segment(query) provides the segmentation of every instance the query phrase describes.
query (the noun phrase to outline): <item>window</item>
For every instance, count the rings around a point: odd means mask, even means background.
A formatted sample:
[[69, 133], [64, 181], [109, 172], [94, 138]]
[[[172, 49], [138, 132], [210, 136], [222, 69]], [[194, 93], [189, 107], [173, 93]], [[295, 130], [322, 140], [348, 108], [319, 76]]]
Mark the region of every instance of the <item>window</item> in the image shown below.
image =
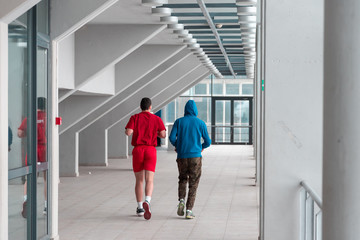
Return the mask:
[[206, 95], [207, 93], [207, 85], [205, 84], [200, 83], [196, 85], [195, 88], [195, 95]]
[[242, 95], [253, 95], [253, 84], [242, 84]]
[[226, 84], [226, 95], [239, 95], [239, 84]]
[[213, 95], [223, 95], [223, 84], [219, 83], [214, 83], [213, 86]]
[[174, 123], [175, 119], [175, 101], [173, 101], [169, 103], [166, 108], [166, 122], [169, 123]]

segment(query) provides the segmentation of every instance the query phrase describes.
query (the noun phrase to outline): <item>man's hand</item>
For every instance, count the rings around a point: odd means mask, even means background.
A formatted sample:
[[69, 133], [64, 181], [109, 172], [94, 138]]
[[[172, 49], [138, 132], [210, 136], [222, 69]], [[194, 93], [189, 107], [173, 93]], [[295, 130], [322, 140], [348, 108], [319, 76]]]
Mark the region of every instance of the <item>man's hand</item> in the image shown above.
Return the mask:
[[17, 133], [18, 137], [21, 138], [22, 138], [26, 136], [25, 131], [19, 129]]
[[129, 136], [133, 133], [133, 129], [127, 128], [126, 127], [125, 133], [128, 137]]
[[161, 138], [165, 138], [166, 136], [166, 131], [165, 130], [161, 130], [163, 131], [158, 132], [158, 137]]

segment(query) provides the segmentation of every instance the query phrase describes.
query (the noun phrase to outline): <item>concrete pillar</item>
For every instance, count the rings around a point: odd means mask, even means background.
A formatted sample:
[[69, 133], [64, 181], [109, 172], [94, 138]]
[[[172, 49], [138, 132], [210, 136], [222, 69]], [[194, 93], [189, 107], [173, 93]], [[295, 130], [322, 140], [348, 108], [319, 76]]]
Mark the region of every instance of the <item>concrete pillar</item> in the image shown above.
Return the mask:
[[65, 177], [75, 177], [79, 176], [78, 163], [78, 142], [79, 137], [77, 132], [75, 133], [69, 131], [64, 133], [59, 136], [59, 160], [60, 158], [59, 170], [60, 176]]
[[126, 122], [124, 121], [120, 121], [120, 122], [112, 127], [112, 128], [108, 129], [108, 158], [127, 158], [128, 156], [128, 143], [128, 138], [125, 134], [125, 130]]
[[264, 120], [264, 129], [262, 133], [264, 138], [264, 152], [263, 161], [264, 173], [263, 177], [264, 183], [262, 191], [264, 211], [262, 215], [263, 225], [262, 239], [269, 240], [275, 239], [280, 240], [298, 239], [300, 227], [299, 209], [299, 183], [304, 179], [319, 194], [322, 190], [322, 175], [323, 113], [323, 20], [324, 0], [305, 0], [300, 2], [276, 0], [266, 0], [265, 17], [265, 74], [263, 79], [265, 83], [265, 90], [261, 93], [264, 98], [264, 114], [262, 120]]
[[81, 140], [79, 143], [79, 164], [85, 166], [108, 166], [107, 145], [108, 138], [107, 135], [107, 131], [105, 127], [105, 121], [96, 121], [96, 122], [83, 131], [79, 135]]
[[360, 30], [358, 26], [360, 19], [360, 2], [353, 0], [338, 1], [334, 0], [325, 1], [325, 33], [324, 62], [324, 116], [323, 181], [323, 239], [330, 240], [336, 240], [340, 239], [353, 240], [359, 239], [360, 231], [360, 194], [358, 187], [360, 180], [360, 163], [359, 159], [360, 153], [360, 114], [359, 110], [360, 94], [360, 67], [360, 51], [359, 47], [360, 37]]

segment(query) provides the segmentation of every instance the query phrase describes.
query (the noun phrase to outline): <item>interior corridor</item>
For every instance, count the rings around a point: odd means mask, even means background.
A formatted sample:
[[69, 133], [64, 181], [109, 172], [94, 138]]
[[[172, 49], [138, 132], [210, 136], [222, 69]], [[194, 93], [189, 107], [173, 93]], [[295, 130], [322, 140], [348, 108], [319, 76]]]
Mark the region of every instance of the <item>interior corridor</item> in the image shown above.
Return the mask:
[[190, 220], [177, 216], [177, 175], [176, 154], [162, 149], [158, 149], [158, 160], [154, 183], [154, 190], [151, 202], [152, 212], [152, 217], [148, 222], [142, 217], [137, 217], [135, 213], [136, 205], [134, 190], [134, 178], [130, 159], [110, 159], [108, 167], [80, 167], [80, 178], [62, 178], [59, 187], [59, 231], [62, 240], [94, 239], [98, 240], [127, 239], [223, 239], [254, 240], [258, 239], [258, 189], [255, 185], [255, 162], [252, 157], [253, 153], [253, 146], [233, 146], [217, 145], [203, 151], [203, 164], [202, 173], [194, 209], [195, 219]]

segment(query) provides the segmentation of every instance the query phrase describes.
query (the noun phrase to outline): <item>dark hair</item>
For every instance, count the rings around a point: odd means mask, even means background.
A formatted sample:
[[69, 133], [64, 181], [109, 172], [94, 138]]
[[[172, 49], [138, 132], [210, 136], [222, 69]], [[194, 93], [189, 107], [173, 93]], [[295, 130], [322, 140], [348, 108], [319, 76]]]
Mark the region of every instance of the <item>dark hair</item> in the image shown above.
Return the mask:
[[36, 107], [40, 110], [45, 111], [46, 109], [46, 98], [44, 97], [38, 97], [37, 100], [38, 107]]
[[152, 105], [151, 100], [151, 99], [146, 97], [142, 99], [140, 104], [141, 110], [146, 111], [144, 110], [149, 110], [150, 106]]

